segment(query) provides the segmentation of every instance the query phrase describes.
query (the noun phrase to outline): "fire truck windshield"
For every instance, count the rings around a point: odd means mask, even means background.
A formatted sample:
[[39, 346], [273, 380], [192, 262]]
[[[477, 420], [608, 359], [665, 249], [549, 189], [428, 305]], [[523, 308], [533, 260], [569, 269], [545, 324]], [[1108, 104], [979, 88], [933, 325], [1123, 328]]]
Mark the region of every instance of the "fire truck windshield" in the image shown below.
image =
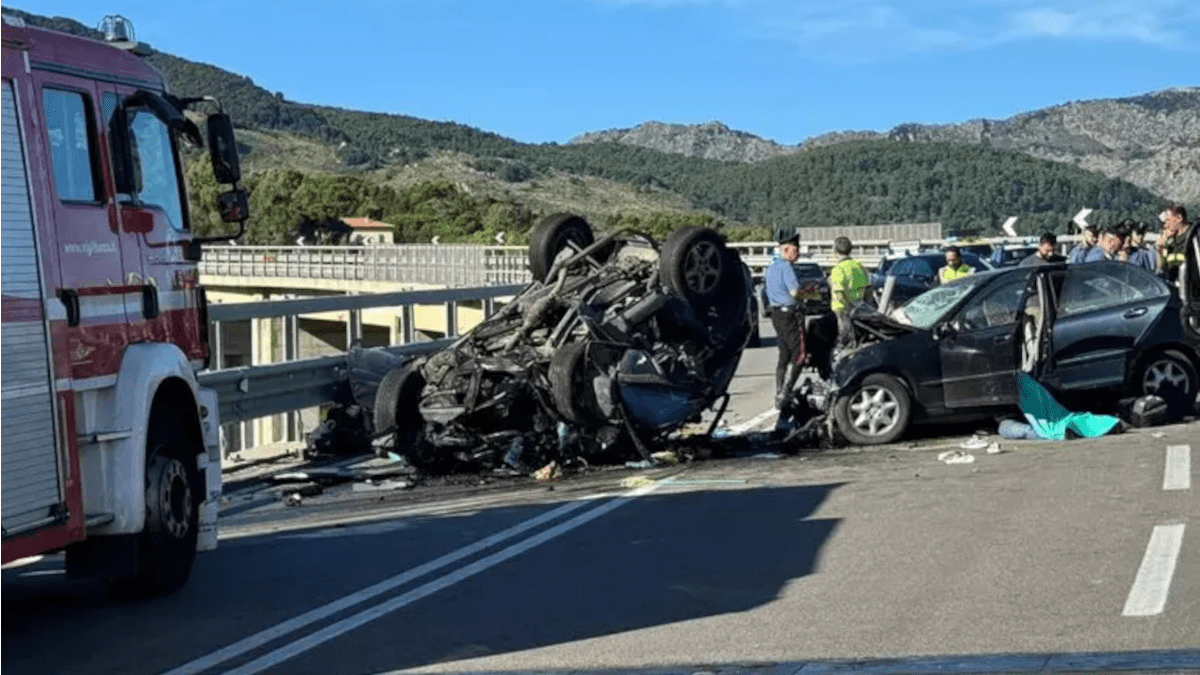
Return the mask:
[[168, 128], [148, 110], [139, 110], [134, 113], [131, 125], [137, 168], [140, 178], [140, 190], [136, 196], [145, 206], [158, 208], [162, 210], [173, 227], [181, 231], [187, 229], [183, 214], [179, 174]]

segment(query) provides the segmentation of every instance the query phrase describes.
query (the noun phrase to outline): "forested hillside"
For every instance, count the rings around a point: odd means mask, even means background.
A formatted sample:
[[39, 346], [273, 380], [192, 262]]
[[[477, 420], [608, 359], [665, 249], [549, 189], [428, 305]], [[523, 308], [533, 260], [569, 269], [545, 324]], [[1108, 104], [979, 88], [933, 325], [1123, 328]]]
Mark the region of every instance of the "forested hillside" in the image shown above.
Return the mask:
[[[721, 224], [732, 238], [764, 238], [774, 227], [940, 221], [948, 228], [979, 228], [993, 233], [1008, 216], [1019, 216], [1018, 231], [1063, 230], [1069, 218], [1082, 206], [1098, 209], [1092, 222], [1153, 218], [1165, 201], [1145, 189], [1067, 164], [1037, 159], [1018, 152], [955, 143], [900, 140], [840, 142], [750, 164], [688, 156], [616, 142], [531, 145], [458, 124], [296, 103], [221, 68], [158, 53], [150, 57], [180, 96], [216, 95], [242, 131], [253, 217], [246, 243], [291, 244], [298, 226], [363, 215], [396, 224], [401, 241], [491, 241], [500, 230], [517, 243], [536, 219], [555, 209], [582, 211], [603, 228], [627, 223], [662, 233], [684, 223]], [[194, 209], [207, 228], [215, 187], [195, 162], [189, 169]], [[5, 8], [34, 24], [98, 38], [97, 32], [69, 19], [39, 17]], [[289, 140], [322, 150], [308, 153], [301, 163], [296, 152], [279, 151]], [[444, 169], [448, 160], [458, 164], [450, 179]], [[644, 195], [645, 204], [630, 202]]]

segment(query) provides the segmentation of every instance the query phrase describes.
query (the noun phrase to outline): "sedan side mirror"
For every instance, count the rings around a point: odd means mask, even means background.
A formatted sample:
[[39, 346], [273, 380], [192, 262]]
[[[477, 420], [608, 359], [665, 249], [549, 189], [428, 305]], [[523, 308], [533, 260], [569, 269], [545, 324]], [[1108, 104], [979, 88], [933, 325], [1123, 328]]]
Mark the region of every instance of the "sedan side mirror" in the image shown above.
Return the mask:
[[933, 331], [934, 338], [939, 340], [954, 336], [958, 331], [952, 322], [944, 322], [936, 326]]

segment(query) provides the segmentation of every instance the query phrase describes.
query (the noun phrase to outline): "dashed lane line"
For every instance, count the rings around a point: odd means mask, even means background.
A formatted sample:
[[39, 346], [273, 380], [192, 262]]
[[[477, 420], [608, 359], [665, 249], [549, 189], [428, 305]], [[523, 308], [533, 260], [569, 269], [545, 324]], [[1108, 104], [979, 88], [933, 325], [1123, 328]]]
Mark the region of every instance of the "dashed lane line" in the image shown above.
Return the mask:
[[1190, 471], [1190, 445], [1178, 445], [1166, 447], [1166, 460], [1164, 472], [1163, 490], [1189, 490], [1191, 485]]
[[1166, 604], [1179, 552], [1181, 548], [1185, 524], [1157, 525], [1153, 531], [1150, 541], [1123, 610], [1123, 616], [1134, 617], [1156, 616], [1162, 613]]

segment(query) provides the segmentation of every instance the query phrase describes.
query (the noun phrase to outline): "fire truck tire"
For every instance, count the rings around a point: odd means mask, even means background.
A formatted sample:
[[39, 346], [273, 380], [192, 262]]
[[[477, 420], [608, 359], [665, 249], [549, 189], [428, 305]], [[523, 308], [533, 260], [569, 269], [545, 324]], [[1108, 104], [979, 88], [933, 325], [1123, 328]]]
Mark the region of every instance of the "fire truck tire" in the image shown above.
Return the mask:
[[199, 525], [199, 510], [204, 488], [194, 457], [199, 451], [198, 442], [180, 430], [190, 428], [179, 415], [155, 413], [147, 437], [147, 459], [145, 475], [146, 517], [143, 531], [139, 536], [136, 571], [132, 577], [113, 580], [111, 589], [117, 596], [142, 597], [170, 593], [181, 587], [187, 580], [196, 554]]

